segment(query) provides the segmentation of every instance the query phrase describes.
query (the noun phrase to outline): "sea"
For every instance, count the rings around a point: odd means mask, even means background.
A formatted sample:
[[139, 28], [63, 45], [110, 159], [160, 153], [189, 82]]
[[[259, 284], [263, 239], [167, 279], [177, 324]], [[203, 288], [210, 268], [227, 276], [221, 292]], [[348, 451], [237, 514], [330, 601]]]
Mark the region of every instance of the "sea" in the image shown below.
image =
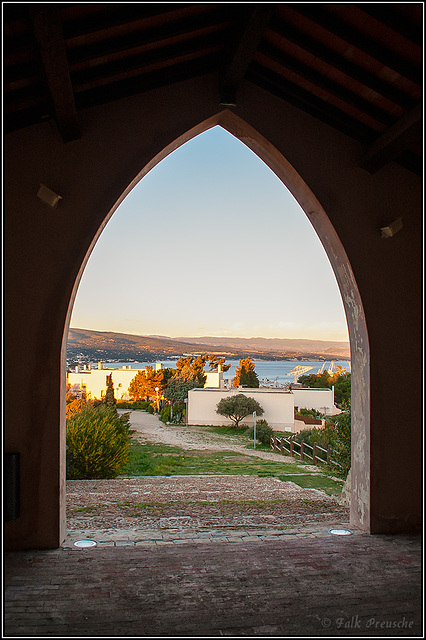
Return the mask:
[[[334, 373], [339, 366], [347, 372], [351, 372], [351, 363], [347, 360], [321, 361], [303, 361], [285, 360], [279, 361], [257, 360], [253, 359], [255, 366], [255, 371], [260, 381], [264, 384], [269, 386], [283, 387], [291, 382], [295, 382], [300, 375], [307, 375], [314, 374], [331, 369]], [[103, 362], [104, 368], [117, 369], [124, 367], [135, 369], [143, 369], [147, 366], [155, 366], [155, 362]], [[224, 380], [231, 379], [235, 376], [235, 372], [236, 368], [239, 364], [239, 360], [225, 360], [225, 364], [231, 364], [230, 369], [223, 374]], [[162, 368], [176, 368], [176, 359], [172, 360], [162, 360], [156, 362], [161, 362]], [[97, 365], [93, 363], [92, 365], [95, 369]], [[208, 367], [204, 368], [207, 372]]]

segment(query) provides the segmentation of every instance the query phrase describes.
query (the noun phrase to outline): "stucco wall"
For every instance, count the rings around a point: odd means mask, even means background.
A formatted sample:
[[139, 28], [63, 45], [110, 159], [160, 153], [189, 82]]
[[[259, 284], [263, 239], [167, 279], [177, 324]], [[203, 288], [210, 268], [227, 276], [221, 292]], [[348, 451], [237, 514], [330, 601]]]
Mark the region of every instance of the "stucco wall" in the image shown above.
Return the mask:
[[[293, 396], [288, 392], [263, 389], [194, 389], [189, 392], [188, 411], [188, 424], [193, 425], [223, 425], [232, 424], [231, 420], [216, 413], [217, 405], [222, 398], [234, 396], [241, 393], [246, 396], [254, 398], [260, 404], [264, 411], [263, 415], [258, 417], [266, 420], [271, 427], [292, 428], [294, 419]], [[253, 415], [245, 417], [243, 423], [249, 425], [253, 425]]]
[[299, 408], [310, 409], [314, 409], [324, 414], [333, 415], [340, 412], [334, 405], [334, 389], [323, 389], [320, 388], [316, 389], [292, 389], [292, 393], [294, 398], [294, 406]]
[[72, 385], [77, 385], [81, 388], [85, 386], [87, 399], [101, 399], [105, 393], [107, 388], [106, 381], [106, 377], [112, 374], [114, 393], [116, 400], [128, 400], [130, 397], [128, 393], [128, 388], [131, 382], [137, 374], [137, 370], [133, 369], [129, 370], [119, 369], [92, 369], [84, 371], [68, 373], [67, 378], [68, 382]]

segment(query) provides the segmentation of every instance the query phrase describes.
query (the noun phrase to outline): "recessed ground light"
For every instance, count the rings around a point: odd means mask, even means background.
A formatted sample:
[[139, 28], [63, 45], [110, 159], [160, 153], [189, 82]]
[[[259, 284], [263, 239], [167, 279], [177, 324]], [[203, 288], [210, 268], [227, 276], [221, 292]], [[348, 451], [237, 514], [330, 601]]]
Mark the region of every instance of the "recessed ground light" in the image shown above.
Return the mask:
[[75, 542], [74, 541], [74, 546], [81, 547], [92, 547], [97, 545], [97, 543], [95, 541], [91, 540], [80, 540]]
[[331, 529], [330, 532], [331, 534], [336, 535], [344, 536], [345, 535], [352, 535], [352, 532], [346, 529]]

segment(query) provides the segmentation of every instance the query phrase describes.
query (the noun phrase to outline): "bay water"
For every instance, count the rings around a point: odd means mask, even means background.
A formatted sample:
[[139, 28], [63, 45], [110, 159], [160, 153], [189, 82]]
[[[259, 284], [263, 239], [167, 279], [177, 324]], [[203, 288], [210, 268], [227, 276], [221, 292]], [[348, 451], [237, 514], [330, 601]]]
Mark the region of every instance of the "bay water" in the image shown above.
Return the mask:
[[[294, 361], [282, 360], [278, 361], [258, 360], [253, 359], [255, 366], [255, 371], [259, 380], [264, 382], [269, 385], [283, 386], [295, 381], [295, 376], [293, 372], [296, 367], [311, 368], [296, 375], [304, 375], [317, 374], [320, 370], [324, 371], [329, 370], [331, 366], [334, 373], [339, 365], [348, 372], [351, 370], [350, 361], [345, 360], [323, 361]], [[155, 362], [103, 362], [104, 369], [118, 369], [124, 367], [141, 370], [148, 366], [153, 366], [155, 369]], [[225, 364], [231, 364], [230, 369], [223, 374], [224, 380], [231, 379], [235, 376], [235, 372], [236, 368], [239, 364], [239, 360], [225, 360]], [[161, 362], [162, 368], [176, 368], [176, 359], [174, 360], [162, 360], [156, 362]], [[208, 371], [208, 366], [206, 366], [204, 371]], [[91, 365], [96, 368], [95, 364]]]

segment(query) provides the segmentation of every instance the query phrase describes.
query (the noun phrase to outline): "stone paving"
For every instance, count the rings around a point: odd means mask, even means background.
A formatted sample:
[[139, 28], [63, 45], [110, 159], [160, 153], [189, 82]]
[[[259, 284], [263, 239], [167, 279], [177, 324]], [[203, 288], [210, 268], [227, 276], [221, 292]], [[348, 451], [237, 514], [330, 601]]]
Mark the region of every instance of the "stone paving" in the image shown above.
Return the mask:
[[121, 532], [91, 548], [79, 548], [69, 541], [60, 549], [7, 553], [5, 557], [5, 616], [4, 637], [247, 637], [384, 636], [421, 637], [423, 633], [422, 618], [422, 585], [421, 538], [405, 536], [373, 536], [357, 531], [347, 536], [331, 535], [328, 524], [321, 524], [302, 531], [253, 530], [249, 531], [213, 530], [190, 532], [146, 532], [145, 540], [120, 539]]
[[274, 540], [278, 541], [290, 537], [302, 538], [331, 536], [330, 531], [335, 529], [350, 530], [351, 535], [364, 535], [362, 531], [350, 526], [348, 522], [335, 521], [313, 524], [303, 524], [286, 528], [280, 527], [247, 527], [235, 528], [227, 527], [194, 529], [184, 528], [150, 529], [144, 530], [140, 528], [134, 529], [116, 529], [109, 532], [95, 529], [88, 529], [70, 532], [62, 545], [63, 549], [74, 549], [76, 542], [88, 540], [100, 547], [113, 546], [126, 546], [143, 547], [173, 545], [188, 543], [198, 544], [202, 543], [223, 542], [230, 543]]

